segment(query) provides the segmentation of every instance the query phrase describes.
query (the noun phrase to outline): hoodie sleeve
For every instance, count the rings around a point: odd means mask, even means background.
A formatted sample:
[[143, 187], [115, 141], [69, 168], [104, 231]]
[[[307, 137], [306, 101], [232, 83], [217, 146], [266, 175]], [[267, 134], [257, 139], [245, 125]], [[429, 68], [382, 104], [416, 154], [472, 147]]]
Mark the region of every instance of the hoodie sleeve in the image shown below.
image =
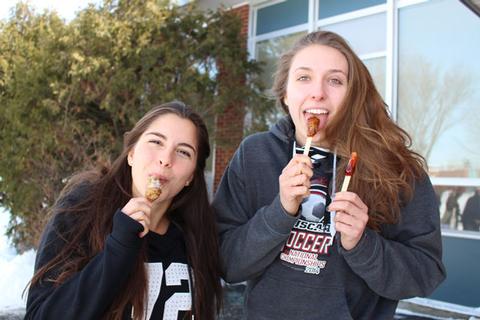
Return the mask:
[[418, 296], [428, 296], [447, 277], [442, 261], [442, 246], [438, 208], [433, 188], [428, 177], [416, 183], [413, 197], [409, 203], [401, 209], [400, 223], [385, 227], [383, 236], [371, 230], [367, 229], [358, 245], [353, 249], [349, 251], [344, 250], [339, 243], [339, 250], [353, 271], [366, 282], [369, 287], [379, 295], [394, 300], [398, 300]]
[[[49, 271], [42, 280], [29, 288], [26, 314], [25, 319], [100, 319], [108, 309], [116, 296], [124, 287], [135, 264], [142, 240], [137, 236], [143, 229], [142, 225], [124, 214], [120, 210], [115, 213], [112, 232], [107, 237], [104, 249], [92, 258], [85, 267], [61, 284], [55, 284], [48, 279], [59, 273], [58, 269]], [[59, 251], [65, 244], [63, 234], [74, 221], [72, 215], [61, 213], [55, 215], [54, 219], [48, 224], [44, 232], [38, 249], [35, 266], [35, 272], [54, 258]]]
[[[259, 163], [252, 164], [245, 154], [245, 140], [233, 157], [223, 176], [218, 188], [213, 204], [216, 211], [218, 228], [220, 235], [220, 250], [224, 271], [224, 277], [227, 282], [240, 282], [254, 278], [264, 271], [276, 258], [289, 235], [291, 229], [297, 218], [289, 215], [282, 207], [278, 194], [278, 177], [283, 166], [273, 169], [280, 172], [273, 175], [277, 178], [265, 184], [261, 179], [269, 179], [267, 173], [261, 177], [249, 177], [249, 173], [259, 171], [246, 169], [246, 165], [255, 166]], [[260, 195], [253, 183], [258, 183], [262, 186], [269, 185], [273, 192], [262, 189], [261, 193], [268, 193], [271, 202], [263, 206], [258, 204]], [[276, 162], [264, 159], [268, 164], [267, 168], [273, 168]]]

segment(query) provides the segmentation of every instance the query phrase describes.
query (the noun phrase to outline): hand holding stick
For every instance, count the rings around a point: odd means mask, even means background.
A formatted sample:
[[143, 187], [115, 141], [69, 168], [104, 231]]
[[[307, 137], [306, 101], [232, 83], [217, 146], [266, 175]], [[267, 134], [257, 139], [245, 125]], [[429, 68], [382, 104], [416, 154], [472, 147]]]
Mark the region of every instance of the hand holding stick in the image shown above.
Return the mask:
[[[341, 191], [347, 191], [350, 180], [355, 170], [355, 168], [358, 157], [356, 152], [352, 152], [351, 156], [347, 165], [345, 172], [345, 177], [342, 186]], [[336, 153], [334, 154], [333, 175], [332, 188], [333, 192], [332, 197], [332, 201], [335, 197], [336, 183]], [[330, 229], [330, 233], [332, 237], [336, 235], [336, 227], [334, 221], [336, 213], [335, 211], [330, 211], [330, 218], [332, 222]]]

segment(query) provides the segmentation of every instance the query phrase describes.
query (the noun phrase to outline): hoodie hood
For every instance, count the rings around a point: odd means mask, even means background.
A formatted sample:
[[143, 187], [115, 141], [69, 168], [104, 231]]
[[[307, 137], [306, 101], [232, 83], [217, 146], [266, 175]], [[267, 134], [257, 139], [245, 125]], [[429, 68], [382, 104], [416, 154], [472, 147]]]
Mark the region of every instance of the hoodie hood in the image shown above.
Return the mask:
[[292, 120], [290, 116], [286, 115], [287, 116], [282, 117], [278, 122], [271, 126], [269, 131], [276, 137], [281, 140], [285, 142], [290, 142], [294, 140], [295, 134], [295, 128]]

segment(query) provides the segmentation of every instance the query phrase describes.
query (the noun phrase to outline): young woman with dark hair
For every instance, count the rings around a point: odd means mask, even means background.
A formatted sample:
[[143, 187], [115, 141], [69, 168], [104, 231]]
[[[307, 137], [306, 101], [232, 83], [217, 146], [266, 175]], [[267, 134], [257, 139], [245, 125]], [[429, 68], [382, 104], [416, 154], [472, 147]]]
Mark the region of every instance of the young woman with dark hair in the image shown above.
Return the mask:
[[[222, 294], [215, 223], [208, 197], [204, 174], [205, 164], [210, 152], [207, 128], [199, 115], [180, 102], [172, 102], [155, 107], [136, 123], [133, 129], [125, 134], [123, 152], [110, 166], [98, 171], [83, 172], [72, 177], [53, 208], [53, 217], [45, 229], [38, 250], [34, 275], [29, 288], [26, 319], [194, 319], [214, 319], [220, 310]], [[159, 198], [152, 201], [145, 196], [149, 179], [155, 179], [161, 186]]]
[[[421, 156], [411, 150], [409, 135], [392, 121], [367, 69], [343, 38], [332, 32], [318, 31], [305, 36], [280, 58], [273, 88], [277, 101], [288, 114], [268, 131], [247, 137], [240, 146], [223, 176], [213, 203], [216, 210], [220, 236], [220, 248], [226, 282], [247, 281], [246, 300], [246, 319], [392, 319], [399, 299], [429, 295], [446, 276], [441, 259], [442, 250], [438, 208], [433, 189], [425, 169], [425, 163]], [[351, 152], [358, 153], [357, 165], [347, 191], [340, 191]], [[312, 147], [307, 155], [303, 155], [307, 139], [311, 139]]]

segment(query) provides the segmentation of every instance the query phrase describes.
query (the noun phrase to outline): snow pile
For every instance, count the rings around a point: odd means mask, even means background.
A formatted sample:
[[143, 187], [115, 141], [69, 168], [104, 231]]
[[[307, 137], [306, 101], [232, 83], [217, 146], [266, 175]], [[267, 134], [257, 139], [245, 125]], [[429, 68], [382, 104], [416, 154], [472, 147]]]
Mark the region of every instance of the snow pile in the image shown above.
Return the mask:
[[21, 309], [25, 308], [26, 300], [26, 296], [22, 298], [23, 291], [30, 280], [33, 274], [35, 255], [35, 251], [31, 250], [19, 255], [17, 254], [16, 250], [12, 247], [5, 234], [9, 218], [9, 213], [4, 209], [0, 207], [0, 310], [4, 311], [7, 310]]

